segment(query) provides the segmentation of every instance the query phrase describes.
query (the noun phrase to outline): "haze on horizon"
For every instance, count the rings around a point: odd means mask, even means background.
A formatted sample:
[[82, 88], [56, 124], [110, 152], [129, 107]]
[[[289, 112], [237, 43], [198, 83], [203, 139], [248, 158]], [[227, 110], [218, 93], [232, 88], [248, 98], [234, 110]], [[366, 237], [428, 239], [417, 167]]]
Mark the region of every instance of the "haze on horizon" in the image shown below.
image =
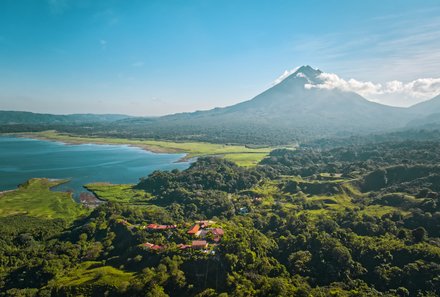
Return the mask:
[[440, 2], [431, 0], [417, 1], [368, 1], [364, 3], [351, 1], [311, 1], [307, 3], [297, 3], [290, 1], [165, 1], [71, 0], [4, 0], [0, 5], [0, 110], [21, 110], [46, 113], [119, 113], [135, 115], [159, 115], [231, 105], [251, 98], [280, 81], [301, 65], [308, 64], [324, 71], [322, 88], [337, 88], [357, 92], [370, 100], [393, 106], [407, 106], [432, 98], [440, 92]]

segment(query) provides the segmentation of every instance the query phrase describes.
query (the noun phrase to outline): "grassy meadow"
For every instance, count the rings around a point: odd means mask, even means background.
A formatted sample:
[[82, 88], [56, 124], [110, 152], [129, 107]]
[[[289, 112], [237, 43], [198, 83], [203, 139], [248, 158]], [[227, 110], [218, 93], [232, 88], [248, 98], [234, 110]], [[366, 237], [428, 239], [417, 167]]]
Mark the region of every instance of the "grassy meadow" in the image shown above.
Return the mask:
[[149, 194], [142, 190], [138, 190], [133, 188], [134, 185], [128, 184], [119, 184], [99, 183], [85, 184], [85, 188], [94, 193], [99, 199], [111, 202], [126, 203], [136, 203], [143, 204], [153, 197]]
[[97, 285], [114, 286], [116, 287], [127, 286], [133, 278], [133, 273], [125, 272], [110, 266], [102, 266], [101, 262], [91, 261], [86, 261], [70, 271], [68, 274], [58, 277], [55, 282], [57, 287], [71, 287], [76, 286]]
[[157, 153], [186, 153], [186, 159], [203, 156], [221, 156], [235, 162], [239, 165], [244, 166], [251, 166], [255, 165], [268, 155], [270, 151], [275, 147], [255, 148], [251, 148], [241, 145], [235, 145], [217, 144], [202, 142], [176, 142], [168, 141], [146, 140], [133, 139], [113, 138], [86, 137], [67, 134], [62, 134], [55, 131], [42, 131], [44, 132], [24, 133], [21, 135], [33, 138], [57, 141], [73, 144], [91, 143], [96, 144], [127, 145], [138, 147]]
[[0, 194], [0, 216], [21, 215], [25, 215], [42, 218], [53, 219], [65, 219], [70, 221], [87, 212], [87, 210], [73, 200], [71, 193], [50, 191], [50, 188], [65, 182], [65, 180], [51, 180], [39, 178], [35, 178], [30, 180], [22, 185], [16, 190], [7, 192]]
[[[270, 211], [276, 205], [284, 209], [288, 212], [294, 210], [298, 211], [301, 213], [309, 215], [314, 221], [333, 213], [343, 212], [359, 208], [359, 203], [355, 200], [362, 199], [367, 199], [368, 193], [361, 193], [355, 184], [354, 180], [350, 179], [344, 179], [340, 178], [332, 181], [308, 181], [296, 176], [284, 176], [278, 180], [267, 180], [254, 187], [252, 190], [253, 193], [262, 199], [261, 208]], [[330, 183], [338, 187], [339, 192], [331, 195], [320, 194], [318, 195], [304, 193], [300, 192], [295, 194], [290, 194], [280, 190], [282, 182], [288, 181], [286, 180], [299, 181], [308, 184]], [[377, 205], [373, 204], [371, 205], [366, 205], [359, 211], [363, 214], [378, 217], [398, 211], [403, 214], [409, 214], [406, 209], [393, 206]], [[309, 208], [300, 209], [297, 199], [307, 201]]]

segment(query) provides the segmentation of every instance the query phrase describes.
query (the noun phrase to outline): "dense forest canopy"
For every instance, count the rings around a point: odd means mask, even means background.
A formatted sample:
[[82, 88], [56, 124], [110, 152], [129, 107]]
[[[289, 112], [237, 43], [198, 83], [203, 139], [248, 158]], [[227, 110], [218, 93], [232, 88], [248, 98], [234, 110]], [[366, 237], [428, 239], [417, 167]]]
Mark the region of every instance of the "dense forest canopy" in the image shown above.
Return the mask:
[[[434, 141], [379, 142], [324, 148], [306, 147], [295, 150], [281, 149], [274, 151], [256, 167], [240, 167], [229, 161], [214, 157], [200, 158], [185, 171], [157, 171], [142, 179], [135, 186], [101, 185], [91, 186], [99, 197], [108, 201], [70, 223], [61, 219], [53, 220], [22, 215], [0, 217], [0, 285], [3, 296], [293, 296], [438, 296], [440, 292], [440, 194], [439, 143]], [[190, 248], [195, 236], [188, 233], [196, 220], [212, 220], [213, 227], [202, 229], [208, 248]], [[209, 230], [222, 230], [223, 236], [218, 235]]]

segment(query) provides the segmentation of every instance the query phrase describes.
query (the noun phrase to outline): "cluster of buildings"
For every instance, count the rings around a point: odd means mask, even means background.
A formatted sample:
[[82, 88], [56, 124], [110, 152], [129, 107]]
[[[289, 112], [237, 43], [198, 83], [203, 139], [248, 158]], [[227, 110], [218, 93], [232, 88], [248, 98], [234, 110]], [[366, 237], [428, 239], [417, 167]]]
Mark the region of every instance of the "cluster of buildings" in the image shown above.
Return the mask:
[[211, 224], [212, 225], [216, 223], [213, 221], [203, 221], [197, 221], [186, 233], [198, 239], [197, 240], [193, 240], [191, 245], [181, 245], [180, 248], [183, 249], [189, 248], [198, 249], [207, 249], [209, 245], [208, 241], [212, 241], [215, 244], [219, 242], [224, 234], [224, 230], [221, 228], [210, 228]]
[[224, 234], [224, 230], [221, 228], [210, 228], [210, 226], [216, 222], [212, 221], [196, 221], [196, 223], [186, 232], [189, 234], [193, 236], [198, 238], [205, 239], [209, 237], [211, 233], [212, 235], [212, 240], [215, 242], [219, 242]]
[[[208, 251], [209, 245], [217, 245], [221, 240], [224, 234], [224, 230], [218, 227], [214, 228], [210, 227], [216, 222], [212, 221], [203, 221], [196, 221], [194, 225], [193, 224], [186, 233], [194, 238], [190, 244], [179, 244], [177, 245], [179, 249], [183, 250], [187, 249], [202, 250]], [[164, 230], [175, 229], [178, 227], [175, 225], [166, 225], [150, 224], [143, 227], [143, 229], [152, 230]], [[163, 250], [165, 247], [147, 242], [142, 245], [149, 249], [157, 251]]]

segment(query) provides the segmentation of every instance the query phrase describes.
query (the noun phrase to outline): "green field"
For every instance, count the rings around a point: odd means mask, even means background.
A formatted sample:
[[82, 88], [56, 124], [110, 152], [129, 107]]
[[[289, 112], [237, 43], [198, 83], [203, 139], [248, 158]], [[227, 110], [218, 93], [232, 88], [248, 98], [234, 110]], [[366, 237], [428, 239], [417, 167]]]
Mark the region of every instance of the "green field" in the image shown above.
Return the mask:
[[142, 190], [133, 189], [134, 185], [126, 184], [120, 184], [98, 183], [84, 185], [87, 189], [95, 194], [99, 199], [112, 202], [127, 203], [146, 203], [150, 198], [151, 200], [151, 195]]
[[233, 145], [217, 144], [202, 142], [177, 142], [167, 141], [145, 140], [114, 138], [105, 138], [85, 137], [59, 133], [55, 131], [43, 131], [45, 132], [26, 133], [20, 134], [22, 135], [34, 138], [49, 140], [59, 141], [71, 144], [91, 143], [98, 144], [128, 145], [142, 148], [153, 152], [162, 153], [183, 153], [187, 154], [185, 159], [203, 156], [222, 156], [237, 163], [238, 165], [247, 166], [255, 165], [270, 153], [275, 147], [257, 148], [249, 148], [242, 145]]
[[74, 201], [71, 194], [66, 192], [59, 192], [51, 191], [50, 188], [65, 182], [65, 180], [51, 180], [38, 178], [40, 179], [32, 179], [20, 186], [17, 190], [6, 192], [0, 195], [0, 216], [21, 215], [27, 215], [37, 217], [50, 219], [59, 218], [68, 220], [72, 220], [87, 212], [82, 206]]
[[68, 287], [88, 285], [90, 284], [97, 285], [112, 286], [120, 288], [120, 287], [127, 286], [133, 278], [133, 273], [128, 273], [110, 266], [102, 266], [101, 262], [88, 261], [82, 263], [77, 267], [69, 272], [69, 273], [54, 280], [53, 282], [56, 287]]
[[[341, 179], [323, 182], [324, 181], [312, 181], [308, 182], [300, 177], [296, 176], [283, 176], [278, 181], [272, 180], [267, 180], [253, 188], [252, 192], [262, 199], [261, 207], [267, 210], [271, 210], [273, 206], [277, 204], [288, 212], [294, 210], [296, 210], [303, 214], [307, 214], [312, 220], [319, 219], [323, 216], [328, 216], [332, 214], [358, 208], [360, 206], [352, 199], [366, 197], [367, 199], [368, 193], [361, 193], [351, 179]], [[333, 183], [341, 188], [340, 193], [329, 195], [313, 195], [305, 193], [288, 194], [280, 190], [281, 186], [280, 183], [287, 180], [309, 183]], [[397, 207], [372, 204], [364, 206], [360, 213], [371, 216], [380, 217], [388, 213], [398, 212], [404, 215], [409, 214], [405, 209]], [[310, 209], [302, 209], [298, 208], [298, 202], [290, 201], [287, 195], [291, 196], [294, 199], [303, 199], [312, 206]]]

